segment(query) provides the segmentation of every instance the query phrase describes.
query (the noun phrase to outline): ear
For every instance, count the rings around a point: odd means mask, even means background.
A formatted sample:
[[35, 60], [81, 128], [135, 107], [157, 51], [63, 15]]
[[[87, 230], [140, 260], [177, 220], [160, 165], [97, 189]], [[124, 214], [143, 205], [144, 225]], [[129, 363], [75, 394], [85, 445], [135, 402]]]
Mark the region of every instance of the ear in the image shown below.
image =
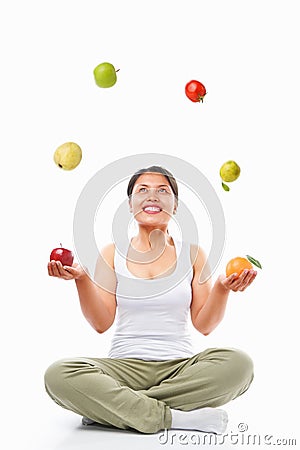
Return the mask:
[[173, 215], [176, 214], [177, 210], [177, 207], [178, 205], [176, 201], [174, 207], [173, 211]]
[[178, 201], [179, 200], [175, 199], [174, 209], [173, 210], [173, 214], [176, 214], [178, 205]]
[[133, 211], [132, 206], [132, 202], [130, 198], [128, 202], [129, 206], [129, 210], [132, 214]]

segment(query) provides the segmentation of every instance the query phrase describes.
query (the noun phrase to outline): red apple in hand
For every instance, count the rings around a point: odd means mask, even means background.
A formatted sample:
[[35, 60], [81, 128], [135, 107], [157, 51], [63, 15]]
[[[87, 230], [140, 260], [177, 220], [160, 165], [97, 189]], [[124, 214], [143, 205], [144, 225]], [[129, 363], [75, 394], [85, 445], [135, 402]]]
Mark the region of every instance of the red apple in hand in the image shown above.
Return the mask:
[[59, 261], [61, 262], [63, 266], [72, 266], [74, 258], [72, 251], [64, 248], [63, 249], [62, 244], [59, 244], [62, 246], [57, 248], [53, 249], [50, 255], [50, 261], [53, 260]]

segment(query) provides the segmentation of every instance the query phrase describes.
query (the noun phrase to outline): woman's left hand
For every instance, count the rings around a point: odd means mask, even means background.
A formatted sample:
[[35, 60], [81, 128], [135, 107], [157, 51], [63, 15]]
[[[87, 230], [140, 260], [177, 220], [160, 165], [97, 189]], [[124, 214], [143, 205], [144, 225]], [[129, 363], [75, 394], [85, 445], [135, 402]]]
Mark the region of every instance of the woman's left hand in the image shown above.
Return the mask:
[[220, 275], [219, 278], [220, 283], [222, 284], [225, 289], [231, 290], [235, 292], [240, 291], [244, 291], [254, 280], [257, 274], [257, 271], [253, 270], [245, 269], [238, 277], [234, 274], [233, 274], [228, 277], [224, 275]]

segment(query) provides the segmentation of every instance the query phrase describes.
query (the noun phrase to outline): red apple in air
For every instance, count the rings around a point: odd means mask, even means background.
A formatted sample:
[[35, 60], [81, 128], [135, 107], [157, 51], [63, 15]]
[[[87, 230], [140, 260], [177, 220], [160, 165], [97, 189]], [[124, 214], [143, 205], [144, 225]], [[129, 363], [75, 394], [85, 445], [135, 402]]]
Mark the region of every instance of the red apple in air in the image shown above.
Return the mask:
[[74, 258], [72, 251], [64, 248], [63, 249], [62, 244], [59, 244], [62, 246], [57, 248], [53, 249], [50, 255], [50, 261], [54, 260], [59, 261], [61, 262], [63, 266], [72, 266]]

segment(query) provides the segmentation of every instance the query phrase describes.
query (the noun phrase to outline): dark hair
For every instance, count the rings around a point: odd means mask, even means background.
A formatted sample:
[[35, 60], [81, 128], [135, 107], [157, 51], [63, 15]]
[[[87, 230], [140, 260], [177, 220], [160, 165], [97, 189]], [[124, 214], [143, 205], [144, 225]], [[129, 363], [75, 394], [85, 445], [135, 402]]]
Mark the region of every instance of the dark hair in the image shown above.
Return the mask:
[[127, 194], [129, 198], [130, 198], [132, 194], [133, 188], [137, 180], [142, 174], [152, 172], [162, 174], [167, 180], [175, 196], [177, 202], [178, 200], [178, 186], [176, 180], [171, 172], [164, 168], [160, 166], [149, 166], [151, 167], [141, 169], [134, 173], [130, 179], [128, 185], [127, 190]]

